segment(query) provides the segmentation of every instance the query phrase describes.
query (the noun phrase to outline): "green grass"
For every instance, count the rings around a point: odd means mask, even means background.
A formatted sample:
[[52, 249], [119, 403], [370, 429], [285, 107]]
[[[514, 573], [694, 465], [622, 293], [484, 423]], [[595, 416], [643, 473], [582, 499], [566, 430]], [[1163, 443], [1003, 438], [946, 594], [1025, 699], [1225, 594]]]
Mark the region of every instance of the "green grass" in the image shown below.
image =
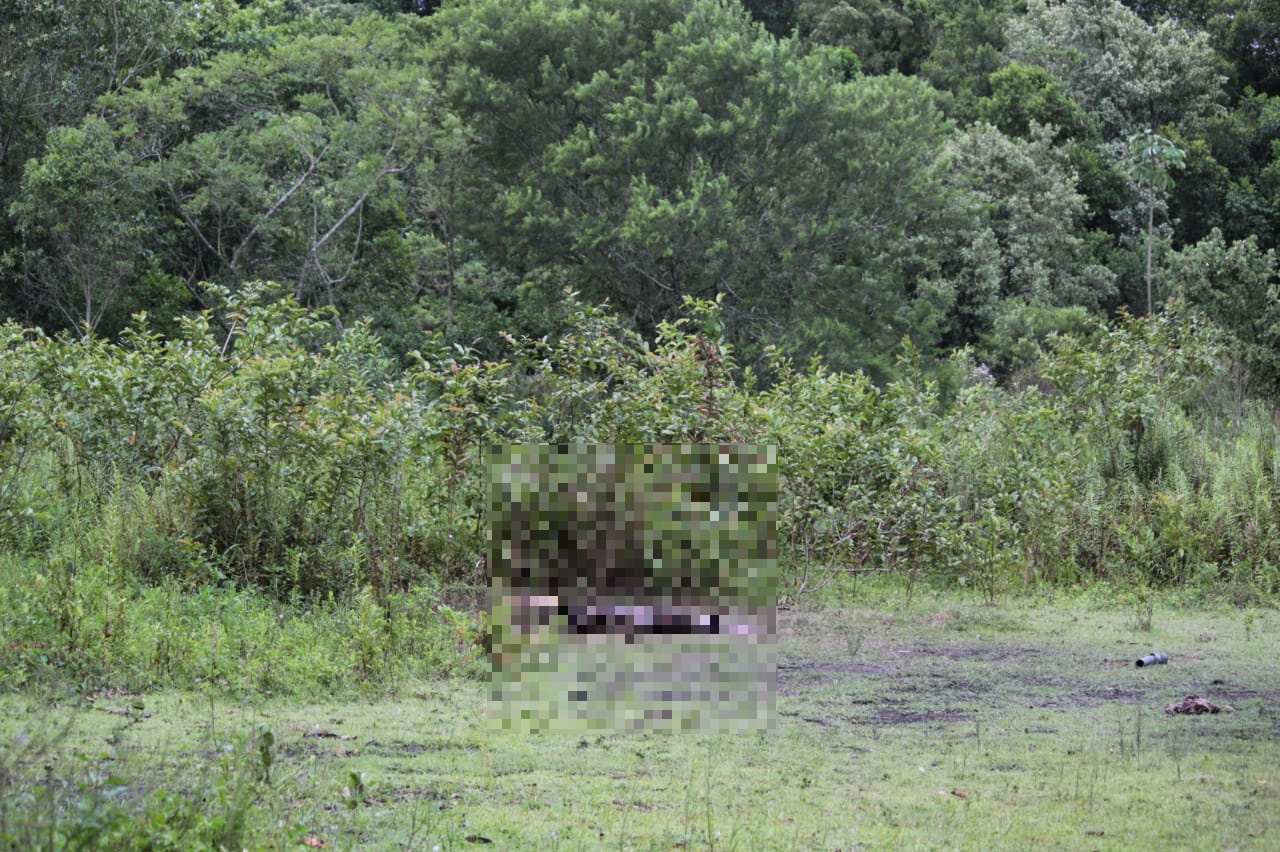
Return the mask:
[[378, 601], [368, 588], [357, 589], [341, 600], [332, 596], [282, 603], [264, 592], [209, 586], [191, 590], [171, 581], [154, 587], [95, 565], [49, 563], [0, 555], [0, 691], [27, 691], [56, 687], [83, 693], [110, 687], [135, 692], [164, 687], [207, 691], [235, 699], [255, 695], [287, 695], [296, 698], [338, 694], [380, 694], [398, 689], [402, 682], [458, 671], [478, 676], [487, 670], [487, 659], [480, 648], [477, 621], [441, 589], [422, 587]]
[[[1154, 608], [1151, 631], [1136, 630], [1132, 611], [1088, 597], [1010, 601], [992, 608], [951, 594], [920, 594], [905, 612], [897, 592], [880, 589], [874, 595], [781, 614], [779, 715], [773, 731], [738, 734], [525, 735], [493, 732], [487, 722], [487, 685], [474, 679], [406, 680], [387, 696], [228, 698], [222, 690], [165, 689], [73, 695], [25, 689], [0, 697], [0, 783], [6, 826], [117, 820], [131, 831], [109, 845], [134, 848], [169, 825], [190, 825], [176, 848], [215, 847], [229, 838], [247, 848], [294, 848], [311, 837], [333, 848], [440, 849], [480, 847], [548, 849], [641, 848], [791, 849], [906, 848], [1006, 849], [1267, 848], [1280, 830], [1280, 690], [1271, 653], [1280, 634], [1280, 617], [1270, 610]], [[1192, 693], [1236, 707], [1236, 713], [1197, 717], [1166, 717], [1163, 707]], [[1170, 665], [1137, 669], [1132, 661], [1151, 649], [1170, 653]], [[40, 786], [65, 790], [54, 808], [31, 793]]]

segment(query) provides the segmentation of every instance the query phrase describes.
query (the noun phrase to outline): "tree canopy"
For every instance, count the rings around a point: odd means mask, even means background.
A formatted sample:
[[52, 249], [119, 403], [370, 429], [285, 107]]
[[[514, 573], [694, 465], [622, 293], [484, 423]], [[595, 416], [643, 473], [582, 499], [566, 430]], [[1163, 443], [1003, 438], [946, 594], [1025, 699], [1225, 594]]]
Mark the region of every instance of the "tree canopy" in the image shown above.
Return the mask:
[[[206, 290], [267, 278], [288, 282], [295, 299], [370, 320], [398, 358], [433, 334], [493, 352], [502, 333], [557, 334], [566, 289], [612, 304], [650, 341], [688, 296], [721, 300], [727, 333], [748, 365], [773, 344], [886, 378], [895, 371], [885, 354], [905, 336], [930, 353], [989, 340], [1000, 318], [1024, 310], [1147, 310], [1178, 290], [1210, 307], [1226, 284], [1182, 285], [1189, 250], [1213, 235], [1266, 252], [1280, 244], [1280, 113], [1275, 86], [1275, 3], [964, 0], [806, 0], [738, 3], [727, 0], [457, 0], [441, 3], [315, 0], [111, 0], [104, 9], [22, 0], [0, 16], [0, 312], [29, 324], [116, 335], [140, 309], [162, 330], [207, 305]], [[1134, 137], [1167, 139], [1181, 166], [1157, 183], [1131, 168]], [[1262, 346], [1258, 328], [1238, 323], [1235, 332]]]

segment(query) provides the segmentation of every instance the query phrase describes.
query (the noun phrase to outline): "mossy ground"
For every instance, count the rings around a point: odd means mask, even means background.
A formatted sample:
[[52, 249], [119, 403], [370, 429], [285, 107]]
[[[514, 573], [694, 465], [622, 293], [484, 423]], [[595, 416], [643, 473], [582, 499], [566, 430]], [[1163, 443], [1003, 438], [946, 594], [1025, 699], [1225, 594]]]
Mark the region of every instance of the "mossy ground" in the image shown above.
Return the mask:
[[[18, 693], [0, 698], [0, 727], [11, 793], [40, 778], [76, 779], [88, 796], [94, 779], [109, 775], [142, 808], [154, 789], [182, 789], [210, 800], [211, 778], [227, 771], [222, 755], [243, 754], [260, 770], [239, 782], [252, 792], [242, 839], [247, 848], [295, 848], [302, 841], [334, 848], [467, 848], [1008, 849], [1269, 848], [1280, 833], [1280, 668], [1274, 660], [1280, 617], [1269, 611], [1156, 607], [1151, 631], [1136, 629], [1132, 613], [1081, 597], [1015, 600], [989, 607], [968, 597], [919, 595], [908, 610], [893, 593], [780, 613], [778, 718], [772, 731], [748, 733], [662, 733], [578, 736], [499, 733], [487, 724], [488, 685], [465, 679], [410, 683], [391, 696], [319, 703], [276, 698], [257, 701], [178, 692], [99, 693], [91, 700]], [[1163, 708], [1190, 693], [1236, 708], [1234, 713], [1193, 717], [1164, 715]], [[1170, 654], [1170, 664], [1138, 669], [1133, 660], [1152, 649]]]

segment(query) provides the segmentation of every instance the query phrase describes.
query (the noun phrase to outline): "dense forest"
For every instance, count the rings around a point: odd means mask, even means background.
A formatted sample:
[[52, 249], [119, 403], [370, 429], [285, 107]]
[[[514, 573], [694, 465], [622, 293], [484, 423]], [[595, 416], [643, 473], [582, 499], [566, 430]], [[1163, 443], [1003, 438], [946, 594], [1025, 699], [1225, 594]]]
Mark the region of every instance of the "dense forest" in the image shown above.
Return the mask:
[[1274, 287], [1280, 205], [1280, 4], [1269, 2], [1138, 3], [887, 0], [780, 0], [773, 2], [323, 2], [308, 0], [116, 0], [93, 5], [16, 0], [0, 16], [0, 312], [24, 326], [117, 338], [135, 312], [146, 311], [155, 330], [172, 334], [181, 318], [218, 306], [211, 285], [235, 292], [252, 280], [279, 280], [303, 306], [337, 308], [345, 323], [366, 317], [394, 359], [437, 336], [494, 354], [499, 333], [555, 334], [566, 288], [611, 305], [648, 340], [688, 297], [723, 300], [727, 338], [749, 365], [771, 344], [885, 381], [894, 375], [892, 352], [904, 337], [931, 358], [967, 345], [1004, 380], [1051, 331], [1078, 332], [1087, 315], [1146, 314], [1180, 294], [1231, 335], [1258, 391], [1270, 393], [1280, 379]]
[[119, 580], [259, 590], [280, 601], [359, 593], [381, 602], [425, 582], [485, 583], [485, 446], [512, 441], [746, 442], [778, 447], [780, 552], [784, 595], [800, 595], [842, 576], [877, 571], [979, 586], [991, 599], [1010, 586], [1115, 581], [1129, 588], [1219, 588], [1245, 600], [1280, 592], [1280, 469], [1274, 401], [1280, 390], [1280, 4], [874, 0], [735, 3], [721, 0], [479, 0], [345, 3], [304, 0], [13, 0], [0, 16], [0, 541], [16, 584], [3, 594], [9, 648], [41, 648], [41, 630], [81, 636], [86, 620], [112, 618], [77, 584]]

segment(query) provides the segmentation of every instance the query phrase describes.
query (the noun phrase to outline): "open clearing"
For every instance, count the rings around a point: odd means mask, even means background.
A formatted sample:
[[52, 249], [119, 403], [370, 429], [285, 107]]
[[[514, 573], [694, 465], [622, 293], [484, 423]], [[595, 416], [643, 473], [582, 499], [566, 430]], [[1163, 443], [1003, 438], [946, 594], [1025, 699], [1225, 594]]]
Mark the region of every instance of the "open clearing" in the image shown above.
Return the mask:
[[[23, 694], [3, 697], [2, 741], [30, 773], [72, 780], [110, 775], [128, 780], [116, 795], [142, 797], [160, 785], [179, 790], [219, 770], [219, 755], [258, 749], [262, 730], [272, 731], [269, 782], [249, 815], [257, 842], [282, 848], [433, 848], [999, 849], [1274, 849], [1280, 836], [1280, 668], [1275, 659], [1280, 620], [1274, 612], [1156, 610], [1152, 631], [1135, 630], [1132, 612], [1074, 598], [986, 605], [953, 596], [917, 598], [909, 610], [891, 596], [829, 609], [783, 611], [779, 617], [779, 692], [774, 730], [747, 734], [516, 735], [491, 732], [486, 720], [487, 687], [471, 681], [410, 684], [391, 697], [319, 705], [167, 692], [138, 695], [105, 693], [63, 704]], [[1193, 693], [1236, 712], [1170, 717], [1163, 708]], [[1170, 664], [1137, 668], [1133, 661], [1152, 650], [1170, 654]], [[53, 741], [48, 754], [15, 742]]]

